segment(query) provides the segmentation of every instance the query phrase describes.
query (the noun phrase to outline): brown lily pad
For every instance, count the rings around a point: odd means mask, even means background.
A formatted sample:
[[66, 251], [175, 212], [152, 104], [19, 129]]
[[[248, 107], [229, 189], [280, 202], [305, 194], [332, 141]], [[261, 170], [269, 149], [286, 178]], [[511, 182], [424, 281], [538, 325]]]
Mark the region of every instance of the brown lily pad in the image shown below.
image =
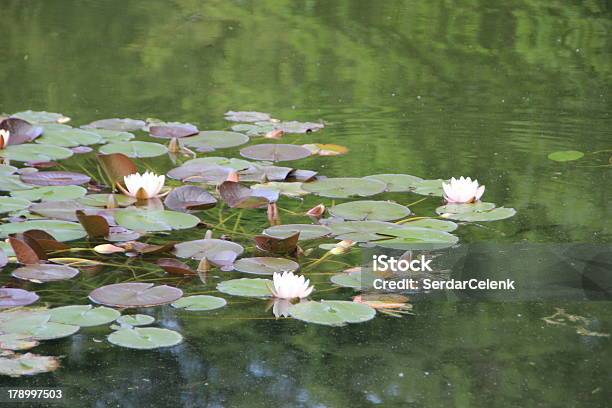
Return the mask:
[[161, 258], [155, 263], [167, 272], [174, 275], [196, 275], [196, 272], [184, 263], [176, 259], [172, 258]]
[[259, 208], [266, 205], [271, 202], [274, 202], [278, 200], [278, 192], [273, 190], [261, 189], [253, 190], [239, 183], [230, 181], [224, 181], [219, 187], [219, 193], [222, 199], [232, 208]]
[[25, 237], [22, 235], [18, 237], [14, 236], [9, 237], [8, 240], [19, 263], [26, 265], [37, 264], [42, 260], [46, 260], [46, 252], [35, 242], [27, 242]]
[[21, 180], [26, 183], [39, 186], [57, 186], [80, 185], [90, 182], [91, 178], [85, 174], [73, 172], [61, 171], [42, 171], [33, 173], [23, 174], [20, 176]]
[[150, 136], [158, 138], [180, 138], [195, 135], [199, 133], [198, 127], [190, 124], [164, 124], [162, 125], [153, 125], [149, 127]]
[[186, 212], [204, 210], [214, 207], [217, 203], [217, 199], [206, 190], [200, 187], [194, 186], [181, 186], [171, 191], [169, 195], [165, 198], [164, 203], [167, 207], [173, 210]]
[[151, 307], [171, 303], [182, 297], [183, 293], [181, 289], [165, 285], [156, 286], [152, 283], [136, 282], [131, 283], [122, 283], [107, 285], [96, 289], [90, 293], [89, 298], [94, 302], [108, 306], [125, 308], [130, 307]]
[[244, 157], [255, 160], [274, 161], [272, 162], [295, 160], [304, 158], [311, 155], [311, 151], [301, 146], [286, 144], [259, 144], [257, 145], [249, 146], [240, 150], [240, 154]]
[[42, 356], [31, 353], [22, 354], [4, 353], [0, 358], [0, 374], [12, 377], [19, 377], [25, 375], [33, 375], [41, 373], [50, 372], [54, 371], [61, 366], [58, 358], [53, 356]]
[[22, 119], [16, 118], [8, 118], [0, 121], [0, 129], [8, 130], [10, 133], [10, 137], [8, 145], [17, 145], [26, 143], [32, 141], [38, 137], [43, 133], [43, 128], [38, 126], [34, 126]]
[[12, 272], [12, 276], [19, 279], [26, 280], [39, 283], [71, 279], [79, 274], [79, 270], [65, 265], [41, 264], [36, 265], [31, 265], [19, 268]]
[[76, 213], [78, 220], [85, 230], [90, 238], [100, 238], [108, 236], [110, 232], [109, 224], [107, 220], [103, 216], [99, 215], [86, 215], [82, 210], [77, 210]]
[[256, 243], [257, 248], [263, 251], [272, 253], [276, 254], [280, 254], [295, 255], [297, 251], [297, 244], [299, 239], [300, 233], [298, 232], [286, 238], [278, 238], [270, 236], [264, 235], [255, 236], [254, 239]]

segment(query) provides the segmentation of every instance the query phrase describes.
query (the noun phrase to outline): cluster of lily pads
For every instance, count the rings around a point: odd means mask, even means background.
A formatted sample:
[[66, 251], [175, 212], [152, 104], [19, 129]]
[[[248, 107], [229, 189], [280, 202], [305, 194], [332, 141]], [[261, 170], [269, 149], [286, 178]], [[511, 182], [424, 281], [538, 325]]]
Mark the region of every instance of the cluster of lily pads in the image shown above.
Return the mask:
[[[319, 324], [335, 326], [368, 321], [380, 312], [397, 317], [411, 310], [406, 295], [360, 293], [361, 265], [331, 275], [333, 287], [351, 288], [358, 293], [350, 300], [326, 300], [307, 277], [316, 266], [366, 245], [405, 250], [450, 247], [459, 241], [453, 233], [461, 223], [501, 220], [513, 216], [516, 210], [480, 200], [485, 188], [470, 178], [428, 180], [408, 174], [378, 174], [365, 177], [328, 178], [315, 171], [278, 165], [315, 155], [330, 156], [348, 153], [347, 147], [330, 144], [295, 145], [277, 142], [291, 133], [306, 134], [323, 130], [324, 123], [283, 122], [261, 112], [227, 112], [231, 130], [200, 130], [193, 124], [155, 120], [103, 119], [78, 127], [69, 126], [70, 118], [56, 113], [26, 111], [0, 118], [0, 214], [4, 215], [0, 230], [0, 268], [13, 263], [12, 280], [0, 289], [0, 329], [0, 373], [11, 375], [31, 374], [55, 369], [59, 364], [55, 358], [13, 352], [34, 347], [40, 341], [70, 336], [83, 327], [110, 324], [109, 343], [142, 350], [179, 344], [184, 337], [172, 330], [151, 327], [153, 316], [121, 314], [123, 310], [168, 305], [191, 312], [221, 309], [229, 302], [222, 296], [184, 294], [180, 287], [133, 281], [133, 275], [126, 272], [126, 281], [98, 287], [89, 294], [90, 301], [101, 306], [69, 305], [52, 308], [28, 306], [40, 301], [37, 293], [22, 288], [20, 281], [52, 286], [52, 282], [79, 278], [80, 269], [106, 264], [109, 257], [148, 258], [169, 275], [189, 278], [216, 271], [262, 275], [256, 278], [223, 279], [215, 288], [220, 295], [246, 297], [272, 299], [274, 315]], [[407, 202], [413, 194], [434, 198], [443, 202], [432, 215], [415, 216], [407, 204], [385, 200], [360, 199], [387, 193], [401, 193]], [[310, 194], [320, 197], [319, 205], [297, 214], [279, 206], [285, 200], [296, 200]], [[152, 244], [147, 240], [178, 230], [191, 230], [198, 240]], [[166, 174], [157, 175], [142, 159], [168, 156], [176, 166]], [[240, 228], [240, 219], [262, 213], [268, 224], [255, 234]], [[67, 171], [61, 161], [77, 154], [91, 159], [80, 171]], [[218, 156], [215, 151], [249, 144], [238, 152], [242, 158]], [[282, 224], [282, 211], [304, 220], [300, 223]], [[223, 222], [213, 226], [206, 217], [215, 208]], [[70, 258], [73, 250], [89, 253], [90, 257]], [[236, 224], [232, 230], [224, 224], [233, 216]], [[78, 248], [69, 243], [87, 239]]]

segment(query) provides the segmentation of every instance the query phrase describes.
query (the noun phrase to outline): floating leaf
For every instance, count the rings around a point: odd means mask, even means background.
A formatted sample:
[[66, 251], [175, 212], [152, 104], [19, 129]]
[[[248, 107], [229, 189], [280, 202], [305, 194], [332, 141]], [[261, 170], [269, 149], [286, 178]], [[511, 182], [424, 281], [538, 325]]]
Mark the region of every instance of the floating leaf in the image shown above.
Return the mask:
[[37, 229], [46, 231], [59, 241], [69, 241], [79, 239], [85, 237], [86, 233], [83, 228], [79, 224], [71, 222], [55, 220], [34, 220], [17, 223], [1, 224], [0, 226], [0, 238], [6, 238], [9, 234], [22, 233], [29, 230]]
[[422, 195], [443, 196], [443, 189], [442, 185], [445, 180], [438, 179], [433, 180], [424, 180], [416, 184], [412, 192]]
[[9, 237], [8, 240], [19, 263], [26, 265], [37, 264], [42, 260], [46, 260], [46, 255], [44, 251], [36, 242], [32, 242], [28, 243], [25, 238]]
[[10, 165], [4, 164], [0, 164], [0, 176], [5, 176], [10, 175], [18, 171], [19, 169], [16, 167]]
[[71, 279], [79, 274], [79, 270], [65, 265], [41, 264], [36, 265], [31, 265], [18, 268], [12, 272], [12, 276], [16, 278], [36, 282], [47, 282]]
[[343, 240], [348, 240], [358, 242], [367, 242], [384, 238], [389, 235], [393, 235], [394, 231], [409, 228], [402, 225], [379, 221], [348, 221], [331, 224], [329, 227], [336, 239]]
[[273, 190], [283, 195], [290, 197], [299, 197], [310, 193], [301, 188], [302, 184], [301, 182], [266, 182], [268, 183], [258, 184], [251, 186], [251, 189], [256, 190], [260, 189], [269, 190]]
[[62, 171], [40, 171], [21, 175], [21, 180], [26, 183], [39, 186], [58, 186], [79, 185], [87, 183], [92, 179], [88, 176], [81, 173]]
[[12, 114], [11, 117], [18, 118], [27, 121], [31, 123], [58, 123], [62, 124], [70, 121], [71, 119], [63, 114], [43, 111], [35, 111], [29, 110]]
[[244, 258], [240, 259], [234, 263], [234, 269], [240, 272], [265, 275], [272, 275], [276, 272], [281, 272], [288, 271], [293, 272], [299, 269], [299, 264], [289, 259], [270, 257], [255, 257], [251, 258]]
[[30, 353], [24, 354], [14, 354], [0, 356], [0, 374], [12, 377], [17, 377], [55, 371], [56, 369], [60, 367], [59, 359], [57, 357], [49, 356], [42, 356]]
[[263, 235], [255, 236], [254, 239], [256, 243], [258, 249], [263, 251], [272, 253], [276, 254], [280, 254], [295, 255], [297, 251], [297, 245], [299, 238], [300, 233], [298, 232], [293, 235], [289, 236], [285, 238], [277, 238], [270, 236]]
[[87, 190], [80, 186], [69, 185], [67, 186], [55, 186], [37, 187], [29, 190], [17, 191], [12, 191], [11, 196], [31, 201], [35, 201], [39, 200], [44, 201], [57, 201], [72, 200], [86, 196]]
[[8, 257], [4, 250], [0, 247], [0, 269], [7, 265], [8, 263]]
[[190, 165], [200, 164], [198, 165], [217, 165], [223, 167], [227, 167], [231, 168], [235, 170], [241, 170], [248, 169], [252, 164], [251, 162], [241, 159], [234, 158], [216, 157], [206, 157], [202, 158], [198, 158], [189, 160], [183, 164], [187, 166]]
[[225, 306], [228, 302], [224, 299], [219, 297], [204, 295], [196, 295], [181, 298], [176, 302], [171, 304], [175, 308], [184, 309], [188, 311], [205, 311], [217, 309]]
[[43, 131], [42, 127], [32, 125], [28, 122], [19, 118], [8, 118], [4, 119], [0, 118], [0, 129], [10, 131], [10, 136], [9, 145], [20, 145], [34, 140], [41, 135]]
[[349, 220], [371, 220], [388, 221], [403, 218], [410, 214], [410, 210], [406, 207], [399, 204], [387, 201], [354, 201], [336, 205], [329, 209], [330, 213], [334, 216]]
[[456, 214], [472, 213], [489, 211], [495, 208], [495, 204], [486, 202], [474, 202], [476, 203], [456, 204], [447, 204], [436, 208], [436, 214], [443, 214], [447, 213]]
[[29, 207], [32, 203], [26, 199], [22, 199], [9, 197], [0, 197], [0, 213], [6, 213], [10, 212], [23, 210]]
[[131, 158], [144, 158], [160, 156], [166, 154], [168, 150], [167, 150], [166, 146], [156, 143], [139, 141], [131, 141], [129, 142], [125, 142], [113, 143], [102, 146], [99, 150], [101, 154], [106, 154], [121, 153]]
[[267, 297], [272, 296], [268, 285], [272, 285], [272, 281], [268, 279], [254, 278], [242, 278], [238, 279], [228, 280], [221, 282], [217, 285], [217, 290], [223, 293], [236, 296], [259, 297]]
[[302, 224], [287, 224], [283, 225], [275, 226], [266, 229], [262, 232], [266, 235], [277, 238], [284, 239], [299, 233], [299, 240], [302, 241], [320, 238], [331, 234], [331, 231], [328, 227], [320, 225]]
[[360, 323], [370, 320], [375, 317], [376, 313], [375, 309], [367, 305], [348, 301], [327, 301], [323, 300], [319, 302], [310, 301], [297, 304], [289, 309], [290, 317], [310, 323], [333, 326], [342, 326], [348, 323]]
[[21, 145], [11, 145], [0, 151], [0, 156], [14, 161], [25, 162], [45, 162], [64, 159], [72, 156], [73, 152], [69, 149], [63, 147], [45, 144], [23, 144]]
[[382, 192], [386, 189], [386, 184], [380, 181], [361, 178], [328, 178], [308, 183], [304, 183], [301, 187], [305, 190], [325, 197], [340, 198], [346, 198], [352, 196], [371, 196]]
[[215, 206], [217, 202], [216, 198], [203, 188], [194, 186], [181, 186], [171, 191], [169, 195], [165, 198], [164, 203], [167, 207], [173, 210], [185, 212], [203, 210], [211, 208]]
[[241, 149], [240, 154], [248, 159], [259, 160], [274, 161], [272, 162], [295, 160], [307, 157], [311, 155], [311, 151], [303, 147], [287, 144], [258, 144]]
[[13, 333], [7, 334], [0, 334], [0, 349], [5, 350], [27, 350], [39, 345], [38, 341], [32, 339], [29, 335], [25, 334]]
[[555, 161], [560, 162], [572, 161], [580, 159], [584, 157], [584, 153], [580, 151], [570, 150], [566, 151], [559, 151], [548, 154], [548, 159]]
[[76, 325], [71, 325], [60, 323], [50, 321], [51, 315], [46, 312], [42, 311], [40, 312], [23, 312], [18, 317], [5, 320], [0, 322], [0, 331], [7, 333], [17, 333], [27, 335], [36, 340], [49, 340], [67, 337], [72, 335], [78, 331], [80, 327]]
[[181, 180], [185, 182], [192, 182], [212, 184], [217, 185], [228, 179], [228, 176], [234, 171], [233, 169], [212, 164], [197, 164], [186, 164], [171, 170], [167, 173], [170, 178]]
[[184, 140], [185, 145], [192, 148], [202, 148], [221, 149], [239, 146], [249, 142], [249, 137], [241, 133], [224, 131], [202, 131], [197, 135]]
[[118, 207], [125, 207], [129, 206], [133, 204], [137, 201], [135, 198], [123, 195], [124, 194], [90, 194], [77, 200], [78, 202], [86, 206], [101, 207], [106, 207], [108, 203], [111, 196], [113, 196], [114, 201]]
[[196, 275], [196, 272], [184, 263], [176, 259], [172, 258], [161, 258], [155, 263], [167, 272], [174, 275]]
[[115, 212], [115, 218], [118, 224], [123, 227], [134, 231], [150, 232], [155, 231], [167, 231], [192, 228], [200, 222], [199, 218], [192, 215], [179, 212], [163, 210], [154, 210], [150, 211], [138, 209], [120, 209]]
[[68, 306], [59, 307], [48, 310], [51, 316], [50, 321], [53, 322], [84, 327], [98, 326], [99, 325], [107, 324], [117, 319], [121, 315], [118, 311], [104, 306], [94, 307], [91, 305], [72, 305]]
[[33, 303], [37, 301], [39, 297], [36, 293], [16, 288], [0, 288], [0, 308], [7, 308], [12, 307], [25, 306]]
[[253, 124], [249, 124], [243, 123], [232, 126], [231, 129], [236, 132], [241, 132], [245, 133], [249, 136], [254, 137], [265, 135], [278, 130], [274, 123], [264, 121], [262, 122], [258, 122]]
[[229, 241], [217, 239], [203, 239], [201, 240], [187, 241], [175, 245], [175, 249], [174, 253], [177, 257], [184, 258], [190, 258], [199, 260], [205, 257], [211, 262], [216, 259], [218, 259], [227, 251], [231, 252], [238, 256], [243, 253], [244, 249], [242, 246], [236, 243]]
[[40, 215], [44, 217], [68, 221], [77, 221], [76, 212], [78, 210], [86, 210], [86, 207], [78, 202], [73, 200], [64, 200], [62, 201], [44, 201], [40, 203], [35, 203], [30, 206], [29, 211], [32, 213]]
[[84, 129], [74, 128], [64, 125], [45, 125], [43, 136], [36, 140], [36, 143], [43, 143], [51, 145], [66, 147], [86, 146], [101, 143], [101, 137], [96, 133]]
[[33, 188], [33, 186], [26, 184], [22, 182], [20, 176], [16, 175], [5, 175], [0, 173], [0, 191], [6, 191], [25, 190]]
[[198, 134], [198, 130], [196, 126], [190, 124], [174, 123], [165, 123], [161, 124], [157, 124], [149, 126], [149, 132], [150, 136], [158, 138], [181, 138]]
[[106, 119], [94, 121], [87, 125], [87, 127], [98, 128], [116, 131], [124, 131], [129, 132], [139, 130], [145, 127], [146, 123], [141, 120], [137, 120], [126, 118], [122, 119], [116, 118]]
[[429, 228], [438, 230], [442, 231], [451, 232], [457, 229], [458, 225], [451, 221], [434, 219], [430, 218], [423, 218], [401, 224], [408, 227], [418, 227]]
[[278, 194], [269, 190], [253, 190], [237, 182], [225, 181], [219, 187], [219, 193], [222, 199], [232, 208], [259, 208], [266, 205], [270, 202], [275, 202], [278, 198]]
[[90, 132], [96, 133], [100, 138], [100, 143], [102, 144], [111, 143], [126, 142], [131, 140], [135, 138], [135, 134], [124, 131], [113, 130], [94, 128], [92, 128], [85, 126], [82, 128]]
[[135, 349], [154, 349], [164, 347], [170, 347], [179, 344], [183, 341], [182, 335], [175, 331], [166, 329], [144, 327], [146, 328], [136, 328], [122, 328], [112, 333], [108, 336], [108, 341], [113, 344], [118, 346]]
[[287, 121], [278, 123], [275, 127], [287, 133], [298, 134], [315, 132], [325, 127], [322, 123], [309, 122]]
[[334, 275], [330, 278], [331, 282], [335, 284], [343, 287], [347, 287], [359, 290], [363, 290], [365, 289], [372, 288], [375, 277], [374, 275], [363, 270], [363, 268], [358, 268], [355, 270], [350, 270], [340, 273]]
[[333, 144], [306, 144], [302, 146], [311, 151], [313, 155], [326, 156], [333, 156], [342, 155], [348, 153], [348, 148], [344, 146]]
[[450, 214], [449, 218], [459, 221], [470, 222], [476, 222], [495, 221], [504, 219], [509, 218], [515, 215], [517, 211], [513, 208], [509, 208], [501, 207], [489, 211], [477, 212], [473, 212], [454, 214]]
[[103, 216], [97, 215], [86, 215], [82, 210], [77, 210], [76, 213], [78, 220], [85, 230], [90, 238], [100, 238], [105, 237], [109, 235], [110, 231], [109, 225], [107, 221]]
[[94, 302], [108, 306], [125, 308], [130, 307], [148, 307], [171, 303], [175, 301], [181, 297], [183, 293], [181, 289], [164, 285], [156, 286], [152, 283], [136, 282], [131, 283], [120, 283], [103, 286], [94, 290], [90, 293], [89, 298]]
[[236, 122], [250, 122], [267, 121], [271, 120], [271, 116], [266, 113], [251, 111], [229, 111], [225, 113], [225, 119], [229, 121]]
[[396, 237], [388, 240], [373, 242], [379, 246], [394, 249], [409, 250], [424, 249], [424, 250], [445, 248], [455, 245], [458, 241], [457, 237], [447, 232], [428, 228], [411, 227], [407, 227], [400, 229], [388, 230], [389, 235]]
[[123, 315], [119, 317], [116, 321], [123, 325], [128, 325], [133, 327], [136, 326], [144, 326], [149, 325], [155, 322], [155, 318], [152, 316], [141, 314], [136, 314], [132, 315]]
[[422, 178], [410, 175], [404, 174], [379, 174], [363, 177], [366, 179], [371, 179], [380, 181], [386, 184], [386, 191], [393, 192], [404, 192], [411, 191], [417, 187], [420, 182], [424, 181]]

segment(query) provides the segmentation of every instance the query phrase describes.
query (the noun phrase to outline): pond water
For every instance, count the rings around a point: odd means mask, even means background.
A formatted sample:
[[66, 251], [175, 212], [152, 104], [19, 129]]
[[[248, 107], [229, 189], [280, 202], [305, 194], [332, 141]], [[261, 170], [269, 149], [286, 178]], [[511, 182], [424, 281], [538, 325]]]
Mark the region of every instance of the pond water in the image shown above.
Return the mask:
[[[405, 173], [431, 179], [470, 175], [487, 185], [486, 198], [518, 211], [515, 217], [483, 225], [463, 225], [457, 232], [462, 242], [610, 244], [612, 237], [611, 167], [605, 167], [609, 156], [592, 155], [571, 164], [547, 160], [548, 153], [561, 150], [597, 151], [612, 148], [609, 89], [612, 76], [611, 10], [606, 2], [514, 1], [496, 5], [489, 2], [345, 1], [171, 1], [137, 2], [109, 1], [3, 1], [0, 49], [2, 53], [0, 111], [45, 110], [70, 115], [75, 126], [110, 117], [157, 118], [196, 124], [202, 130], [229, 129], [223, 113], [229, 110], [258, 110], [286, 120], [325, 121], [326, 129], [310, 134], [284, 136], [283, 143], [333, 143], [349, 147], [349, 154], [336, 157], [310, 157], [290, 164], [331, 176], [363, 176], [380, 173]], [[380, 316], [368, 322], [340, 327], [319, 326], [290, 319], [275, 320], [265, 301], [230, 296], [228, 306], [215, 312], [188, 313], [167, 306], [143, 310], [158, 317], [159, 326], [180, 331], [186, 339], [181, 345], [153, 352], [122, 349], [103, 341], [109, 330], [104, 326], [87, 329], [65, 339], [47, 342], [33, 350], [39, 354], [64, 356], [59, 371], [30, 377], [0, 379], [2, 386], [64, 387], [69, 406], [194, 406], [235, 407], [284, 406], [327, 407], [358, 406], [605, 406], [611, 395], [611, 338], [579, 335], [573, 327], [543, 322], [559, 308], [591, 320], [590, 331], [612, 332], [610, 302], [579, 299], [508, 302], [443, 300], [424, 297], [414, 301], [414, 314], [400, 318]], [[112, 266], [65, 283], [21, 285], [40, 292], [41, 300], [52, 306], [85, 303], [92, 288], [140, 274], [181, 286], [187, 294], [213, 291], [226, 272], [213, 271], [205, 281], [171, 278], [139, 259], [129, 263], [145, 269]], [[258, 233], [267, 223], [265, 212], [246, 211], [242, 217], [245, 231]], [[282, 198], [281, 207], [300, 213], [327, 199], [309, 195], [303, 202]], [[80, 155], [61, 163], [68, 169], [93, 168], [93, 155]], [[419, 215], [432, 215], [441, 201], [436, 196], [410, 208]], [[143, 161], [162, 174], [175, 166], [166, 156]], [[314, 298], [350, 299], [354, 294], [350, 288], [322, 292]], [[322, 265], [311, 278], [324, 288], [334, 265]], [[201, 239], [205, 230], [189, 230], [171, 235], [176, 240]], [[421, 197], [407, 192], [384, 195], [406, 205]], [[534, 267], [526, 273], [555, 280], [555, 270]], [[362, 253], [355, 251], [338, 259], [350, 265], [359, 265]], [[282, 214], [283, 222], [306, 222], [303, 217]], [[213, 223], [219, 212], [211, 209], [201, 218]], [[239, 149], [225, 149], [214, 154], [236, 157]], [[0, 284], [13, 282], [5, 268]], [[122, 264], [126, 258], [117, 255], [112, 261]]]

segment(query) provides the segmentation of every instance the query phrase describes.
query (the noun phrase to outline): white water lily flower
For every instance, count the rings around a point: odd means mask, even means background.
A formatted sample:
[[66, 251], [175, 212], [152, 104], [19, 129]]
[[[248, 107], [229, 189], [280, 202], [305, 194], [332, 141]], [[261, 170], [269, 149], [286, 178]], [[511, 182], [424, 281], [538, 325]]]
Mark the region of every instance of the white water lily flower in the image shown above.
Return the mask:
[[165, 176], [160, 174], [160, 176], [148, 171], [143, 174], [135, 173], [124, 177], [124, 181], [126, 189], [120, 186], [118, 187], [127, 195], [142, 200], [152, 198], [159, 197], [165, 182]]
[[276, 318], [285, 317], [289, 317], [289, 309], [292, 305], [291, 301], [286, 299], [283, 299], [277, 298], [273, 300], [273, 313]]
[[315, 286], [309, 286], [310, 281], [303, 276], [299, 275], [295, 275], [291, 272], [285, 272], [281, 273], [274, 273], [273, 278], [273, 285], [270, 289], [274, 297], [282, 299], [286, 299], [305, 298], [309, 296], [313, 290]]
[[4, 149], [8, 144], [10, 136], [10, 131], [4, 129], [0, 129], [0, 149]]
[[479, 200], [483, 194], [485, 189], [484, 185], [479, 185], [476, 179], [473, 180], [469, 177], [465, 178], [461, 176], [458, 180], [453, 177], [448, 184], [444, 183], [442, 184], [444, 192], [444, 199], [449, 203], [455, 203], [459, 204], [464, 203], [472, 203]]

